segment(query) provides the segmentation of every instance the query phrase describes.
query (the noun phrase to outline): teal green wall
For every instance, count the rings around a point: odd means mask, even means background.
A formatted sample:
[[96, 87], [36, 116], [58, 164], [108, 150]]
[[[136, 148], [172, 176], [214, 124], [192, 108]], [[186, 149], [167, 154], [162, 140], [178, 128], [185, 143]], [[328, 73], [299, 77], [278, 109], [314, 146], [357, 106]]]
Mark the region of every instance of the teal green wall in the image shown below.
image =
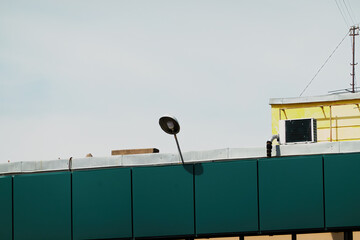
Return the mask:
[[22, 175], [18, 175], [14, 176], [14, 236], [15, 240], [23, 240], [27, 239], [32, 240], [46, 240], [50, 239], [55, 240], [62, 240], [71, 239], [71, 195], [70, 172], [54, 172], [52, 173], [42, 173]]
[[287, 157], [263, 159], [259, 160], [259, 189], [260, 231], [302, 229], [317, 229], [324, 228], [323, 182], [323, 177], [322, 156], [302, 156], [300, 157]]
[[194, 220], [193, 169], [193, 165], [177, 165], [173, 166], [149, 167], [139, 167], [133, 169], [133, 203], [134, 237], [159, 236], [174, 236], [191, 235], [195, 234], [194, 229]]
[[0, 177], [0, 239], [22, 240], [27, 239], [124, 239], [129, 238], [161, 237], [208, 236], [262, 234], [297, 231], [328, 231], [336, 228], [336, 231], [360, 228], [360, 153], [346, 154], [322, 155], [223, 161], [194, 164], [85, 170], [70, 172], [35, 173]]
[[360, 226], [360, 154], [338, 154], [336, 155], [330, 155], [324, 156], [325, 189], [325, 197], [326, 203], [325, 207], [326, 225], [328, 228], [335, 227], [347, 227]]
[[96, 239], [132, 237], [131, 202], [131, 170], [128, 168], [117, 168], [115, 169], [77, 171], [73, 172], [72, 180], [73, 192], [73, 239]]
[[3, 240], [8, 240], [12, 239], [12, 177], [10, 176], [0, 176], [0, 239]]
[[258, 212], [257, 189], [257, 161], [253, 160], [243, 160], [239, 161], [206, 163], [195, 165], [195, 198], [196, 220], [196, 232], [199, 234], [213, 234], [239, 232], [254, 232], [258, 231]]

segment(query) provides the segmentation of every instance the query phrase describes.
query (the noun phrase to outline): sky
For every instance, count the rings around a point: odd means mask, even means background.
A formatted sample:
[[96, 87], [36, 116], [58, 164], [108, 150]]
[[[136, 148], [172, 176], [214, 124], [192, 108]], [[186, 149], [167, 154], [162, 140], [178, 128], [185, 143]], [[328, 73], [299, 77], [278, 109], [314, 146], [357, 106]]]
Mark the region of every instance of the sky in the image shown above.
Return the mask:
[[[111, 149], [157, 148], [163, 153], [177, 153], [177, 148], [173, 136], [164, 133], [157, 122], [162, 115], [169, 114], [178, 118], [181, 128], [178, 138], [183, 152], [227, 148], [262, 147], [271, 134], [270, 98], [297, 97], [302, 91], [335, 48], [345, 36], [351, 25], [360, 23], [360, 0], [307, 0], [299, 1], [277, 0], [242, 1], [228, 0], [155, 0], [151, 1], [107, 0], [52, 0], [0, 0], [0, 163], [6, 162], [52, 160], [60, 158], [83, 157], [89, 152], [95, 157], [111, 156]], [[351, 40], [348, 36], [302, 96], [325, 95], [330, 91], [350, 87]]]

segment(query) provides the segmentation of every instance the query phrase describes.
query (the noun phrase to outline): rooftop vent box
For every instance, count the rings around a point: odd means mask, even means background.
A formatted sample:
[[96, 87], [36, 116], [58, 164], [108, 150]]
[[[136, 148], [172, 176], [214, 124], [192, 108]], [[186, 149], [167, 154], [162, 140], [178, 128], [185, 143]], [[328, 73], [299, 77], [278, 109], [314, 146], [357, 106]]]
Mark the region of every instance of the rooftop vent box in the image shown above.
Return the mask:
[[307, 118], [305, 119], [282, 120], [279, 121], [280, 135], [280, 144], [302, 143], [306, 143], [317, 142], [317, 124], [316, 119], [312, 118]]

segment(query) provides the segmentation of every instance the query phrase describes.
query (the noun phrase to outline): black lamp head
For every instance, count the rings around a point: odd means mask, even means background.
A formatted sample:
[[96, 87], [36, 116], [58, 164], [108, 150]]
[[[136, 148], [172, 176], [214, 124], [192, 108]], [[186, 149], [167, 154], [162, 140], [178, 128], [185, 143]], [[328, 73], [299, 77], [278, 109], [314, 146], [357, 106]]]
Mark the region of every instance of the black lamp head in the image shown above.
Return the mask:
[[180, 126], [176, 118], [168, 115], [164, 115], [166, 116], [162, 116], [159, 120], [159, 124], [163, 131], [169, 134], [175, 135], [176, 134], [180, 131]]

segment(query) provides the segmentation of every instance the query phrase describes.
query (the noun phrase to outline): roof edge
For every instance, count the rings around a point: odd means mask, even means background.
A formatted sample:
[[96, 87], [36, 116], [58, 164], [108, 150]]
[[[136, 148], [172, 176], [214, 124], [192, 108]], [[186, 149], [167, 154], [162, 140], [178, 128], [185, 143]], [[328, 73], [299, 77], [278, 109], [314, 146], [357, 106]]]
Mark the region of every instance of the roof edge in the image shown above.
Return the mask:
[[278, 105], [289, 104], [307, 103], [326, 102], [338, 101], [351, 100], [360, 99], [360, 93], [343, 93], [339, 94], [332, 94], [315, 96], [301, 97], [281, 98], [272, 98], [268, 101], [270, 105], [275, 105], [280, 104]]
[[[42, 172], [73, 171], [87, 169], [95, 169], [119, 167], [141, 167], [152, 166], [177, 165], [181, 163], [178, 154], [164, 153], [156, 153], [152, 154], [124, 155], [105, 157], [73, 158], [70, 163], [69, 159], [64, 159], [49, 161], [32, 161], [5, 163], [0, 163], [0, 176], [12, 174], [24, 174]], [[325, 154], [350, 153], [360, 152], [360, 141], [349, 141], [345, 142], [308, 143], [282, 145], [273, 146], [272, 153], [273, 157], [297, 156]], [[259, 148], [229, 148], [201, 151], [185, 152], [183, 156], [186, 163], [192, 164], [218, 161], [241, 160], [246, 160], [266, 158], [266, 150], [264, 146]]]

